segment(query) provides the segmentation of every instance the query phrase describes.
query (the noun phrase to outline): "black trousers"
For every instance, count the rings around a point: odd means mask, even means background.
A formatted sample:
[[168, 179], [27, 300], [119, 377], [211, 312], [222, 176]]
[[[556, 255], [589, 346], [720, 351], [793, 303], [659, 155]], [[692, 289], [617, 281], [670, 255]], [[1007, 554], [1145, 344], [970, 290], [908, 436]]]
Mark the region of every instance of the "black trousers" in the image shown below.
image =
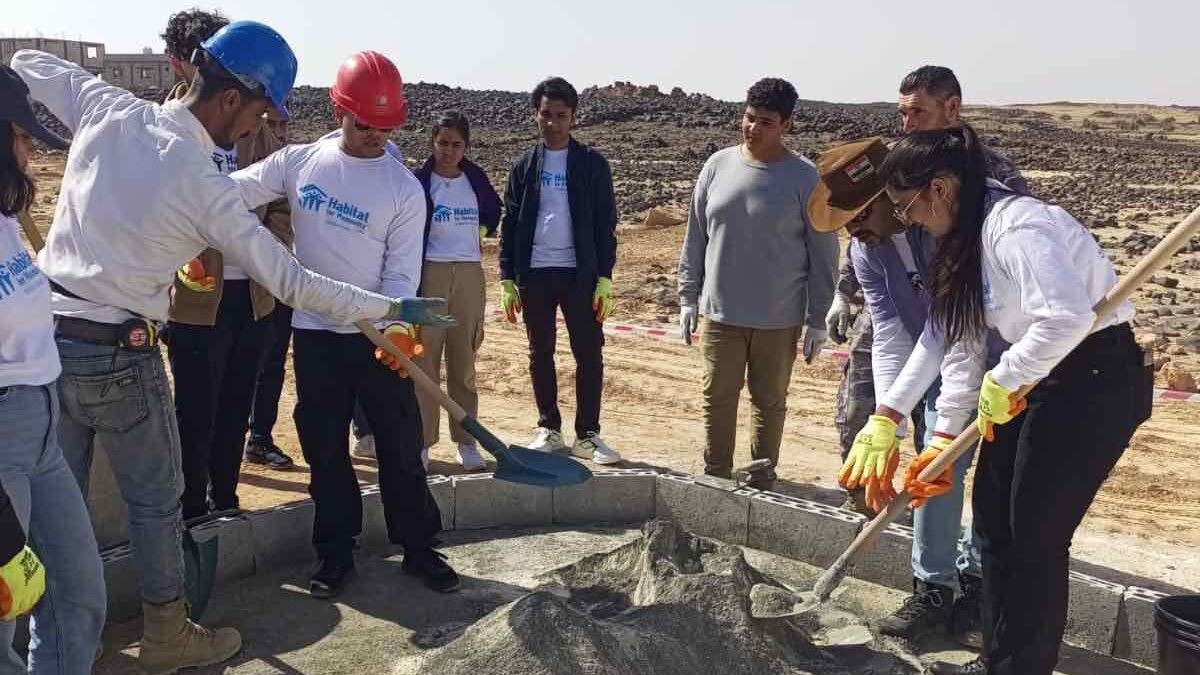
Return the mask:
[[1069, 554], [1072, 537], [1098, 491], [1127, 446], [1137, 427], [1149, 417], [1152, 401], [1153, 374], [1126, 323], [1091, 335], [1030, 393], [1028, 410], [1008, 424], [996, 427], [996, 441], [983, 443], [976, 471], [973, 497], [974, 527], [980, 540], [983, 566], [984, 654], [990, 675], [1051, 675], [1056, 664], [1067, 615]]
[[292, 338], [298, 401], [294, 417], [303, 454], [311, 469], [309, 490], [316, 508], [312, 541], [320, 558], [349, 558], [362, 528], [362, 505], [360, 489], [349, 454], [348, 431], [355, 400], [359, 402], [374, 431], [382, 501], [389, 540], [411, 551], [429, 547], [441, 527], [440, 511], [429, 490], [421, 457], [423, 434], [413, 383], [375, 361], [373, 344], [363, 335], [296, 329]]
[[293, 308], [277, 302], [274, 310], [269, 318], [271, 323], [269, 336], [265, 343], [260, 367], [256, 379], [249, 422], [251, 442], [269, 444], [273, 443], [273, 428], [277, 420], [279, 403], [285, 377], [285, 364], [292, 331], [291, 324], [293, 313]]
[[185, 487], [182, 499], [183, 518], [188, 519], [207, 514], [210, 486], [213, 506], [218, 510], [238, 507], [237, 491], [248, 418], [254, 394], [254, 385], [262, 355], [263, 345], [270, 335], [271, 316], [254, 320], [248, 280], [225, 280], [215, 325], [209, 327], [170, 322], [168, 329], [168, 356], [174, 377], [176, 414], [180, 436]]
[[530, 370], [539, 417], [538, 426], [561, 431], [562, 422], [557, 400], [558, 390], [555, 366], [556, 328], [556, 312], [561, 307], [575, 363], [576, 408], [575, 431], [578, 437], [600, 430], [600, 415], [603, 381], [603, 362], [602, 349], [604, 342], [602, 324], [596, 321], [592, 303], [594, 284], [578, 282], [574, 270], [544, 270], [534, 269], [522, 280], [519, 288], [529, 345]]

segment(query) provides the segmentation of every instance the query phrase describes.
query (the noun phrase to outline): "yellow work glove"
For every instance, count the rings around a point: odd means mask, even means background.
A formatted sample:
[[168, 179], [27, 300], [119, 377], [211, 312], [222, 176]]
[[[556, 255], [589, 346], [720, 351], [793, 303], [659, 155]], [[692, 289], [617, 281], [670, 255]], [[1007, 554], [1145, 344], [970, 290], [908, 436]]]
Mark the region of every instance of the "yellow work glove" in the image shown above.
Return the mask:
[[877, 511], [884, 509], [896, 496], [893, 480], [899, 461], [899, 443], [896, 435], [898, 424], [884, 415], [872, 415], [856, 436], [848, 456], [839, 473], [838, 479], [841, 486], [849, 490], [863, 486], [868, 506]]
[[215, 292], [216, 282], [214, 277], [208, 274], [203, 264], [199, 258], [194, 258], [177, 270], [177, 277], [186, 287], [195, 292], [208, 293]]
[[478, 229], [480, 242], [481, 246], [487, 234], [487, 227], [481, 224]]
[[[408, 358], [413, 359], [423, 354], [423, 346], [420, 342], [420, 334], [419, 327], [409, 324], [399, 322], [388, 325], [383, 332], [384, 336], [401, 350]], [[395, 357], [384, 349], [376, 347], [375, 357], [384, 365], [392, 369], [403, 377], [408, 377], [409, 373], [406, 367]]]
[[605, 277], [600, 277], [597, 282], [593, 297], [593, 302], [592, 304], [597, 322], [603, 323], [606, 319], [612, 315], [615, 303], [613, 295], [612, 279]]
[[0, 568], [0, 620], [8, 621], [30, 612], [40, 599], [45, 590], [45, 574], [44, 569], [38, 557], [27, 545], [11, 559]]
[[989, 370], [985, 375], [982, 382], [979, 397], [978, 411], [976, 423], [982, 436], [988, 441], [994, 441], [994, 426], [1004, 424], [1010, 421], [1026, 409], [1027, 400], [997, 383]]
[[923, 506], [929, 498], [943, 494], [951, 490], [953, 486], [953, 468], [948, 468], [930, 483], [919, 480], [918, 476], [943, 451], [953, 443], [953, 438], [934, 434], [926, 449], [913, 460], [906, 469], [904, 484], [904, 488], [912, 497], [911, 505], [914, 509]]
[[510, 323], [516, 323], [516, 314], [522, 312], [522, 304], [518, 288], [513, 280], [501, 280], [501, 305], [507, 319]]

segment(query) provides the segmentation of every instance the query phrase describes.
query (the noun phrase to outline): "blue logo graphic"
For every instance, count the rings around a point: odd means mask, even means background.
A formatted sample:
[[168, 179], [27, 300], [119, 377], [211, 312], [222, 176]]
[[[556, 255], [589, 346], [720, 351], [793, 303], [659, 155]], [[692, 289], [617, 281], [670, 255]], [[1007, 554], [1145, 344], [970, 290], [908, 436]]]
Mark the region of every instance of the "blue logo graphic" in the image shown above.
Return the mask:
[[318, 186], [314, 184], [308, 184], [299, 189], [301, 208], [319, 212], [322, 206], [328, 199], [328, 195]]
[[435, 222], [442, 223], [449, 222], [452, 218], [454, 214], [454, 211], [451, 207], [443, 205], [437, 205], [433, 211], [432, 220]]
[[0, 300], [4, 300], [15, 292], [18, 287], [27, 285], [40, 275], [30, 254], [25, 251], [21, 251], [8, 260], [0, 263]]
[[543, 187], [552, 187], [556, 189], [565, 189], [567, 185], [567, 178], [565, 174], [559, 173], [554, 173], [543, 171], [541, 175], [541, 182]]

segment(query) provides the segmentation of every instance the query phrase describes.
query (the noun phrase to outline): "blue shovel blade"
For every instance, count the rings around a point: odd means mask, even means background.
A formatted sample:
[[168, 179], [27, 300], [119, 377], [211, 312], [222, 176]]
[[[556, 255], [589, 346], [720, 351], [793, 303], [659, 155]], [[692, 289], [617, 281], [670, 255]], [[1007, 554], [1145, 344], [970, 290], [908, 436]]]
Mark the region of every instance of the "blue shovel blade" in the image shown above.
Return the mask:
[[517, 446], [508, 446], [504, 454], [497, 456], [497, 469], [494, 475], [497, 479], [517, 483], [547, 487], [553, 487], [573, 485], [585, 482], [592, 477], [591, 471], [584, 465], [571, 457], [537, 451]]

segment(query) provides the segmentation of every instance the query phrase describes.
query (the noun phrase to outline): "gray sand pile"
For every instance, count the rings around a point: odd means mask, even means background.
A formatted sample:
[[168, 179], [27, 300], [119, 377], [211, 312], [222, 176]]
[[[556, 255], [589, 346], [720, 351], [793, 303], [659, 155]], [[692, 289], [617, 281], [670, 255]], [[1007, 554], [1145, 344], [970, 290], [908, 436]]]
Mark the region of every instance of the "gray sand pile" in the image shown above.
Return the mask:
[[906, 675], [918, 672], [915, 659], [889, 644], [877, 651], [875, 643], [819, 647], [813, 630], [836, 634], [857, 633], [863, 630], [857, 620], [838, 610], [829, 610], [816, 620], [756, 620], [749, 615], [749, 592], [754, 583], [775, 583], [746, 562], [740, 548], [693, 536], [664, 521], [646, 524], [642, 538], [607, 554], [594, 555], [547, 575], [547, 584], [484, 617], [449, 644], [398, 664], [395, 674], [488, 675], [755, 675], [762, 674], [827, 675], [847, 674]]

